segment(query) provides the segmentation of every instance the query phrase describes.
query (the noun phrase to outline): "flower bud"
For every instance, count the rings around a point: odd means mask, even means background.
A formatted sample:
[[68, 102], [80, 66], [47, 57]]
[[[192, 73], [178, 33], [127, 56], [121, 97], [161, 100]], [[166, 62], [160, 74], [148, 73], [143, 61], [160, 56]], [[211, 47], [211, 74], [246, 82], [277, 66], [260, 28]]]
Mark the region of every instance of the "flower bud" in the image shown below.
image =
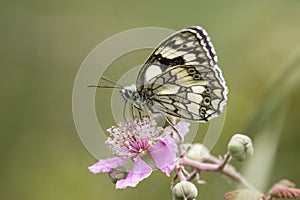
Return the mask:
[[172, 194], [173, 192], [173, 200], [195, 200], [197, 198], [198, 192], [197, 188], [196, 187], [193, 183], [187, 181], [183, 181], [178, 183], [173, 187]]
[[114, 169], [110, 172], [108, 173], [109, 177], [114, 184], [119, 180], [126, 178], [126, 177], [128, 173], [128, 171], [127, 173], [124, 167], [119, 167], [115, 169]]
[[186, 156], [190, 159], [201, 162], [201, 161], [205, 160], [205, 156], [206, 158], [209, 154], [209, 151], [204, 145], [199, 143], [196, 143], [192, 145], [191, 146], [188, 150], [186, 154]]
[[242, 161], [246, 159], [254, 153], [254, 151], [252, 141], [248, 136], [240, 134], [235, 134], [231, 139], [228, 145], [228, 150], [233, 158], [239, 161]]

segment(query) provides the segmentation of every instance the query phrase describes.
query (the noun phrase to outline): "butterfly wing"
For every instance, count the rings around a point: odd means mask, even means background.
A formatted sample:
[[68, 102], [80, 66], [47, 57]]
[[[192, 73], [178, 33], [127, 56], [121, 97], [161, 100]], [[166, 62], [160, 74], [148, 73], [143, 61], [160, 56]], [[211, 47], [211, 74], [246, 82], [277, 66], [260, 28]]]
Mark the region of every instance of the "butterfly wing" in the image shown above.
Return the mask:
[[223, 108], [226, 103], [228, 90], [224, 81], [220, 70], [204, 65], [180, 65], [178, 66], [170, 67], [165, 71], [149, 80], [144, 86], [144, 92], [147, 93], [148, 99], [147, 106], [151, 113], [161, 113], [185, 119], [197, 121], [207, 121], [214, 117], [218, 116], [222, 112]]
[[211, 67], [215, 67], [217, 61], [217, 57], [213, 46], [205, 30], [198, 26], [187, 28], [179, 31], [175, 33], [163, 41], [154, 51], [145, 63], [139, 73], [137, 81], [137, 88], [141, 90], [143, 89], [145, 83], [146, 83], [155, 76], [165, 71], [170, 67], [181, 65], [203, 65]]

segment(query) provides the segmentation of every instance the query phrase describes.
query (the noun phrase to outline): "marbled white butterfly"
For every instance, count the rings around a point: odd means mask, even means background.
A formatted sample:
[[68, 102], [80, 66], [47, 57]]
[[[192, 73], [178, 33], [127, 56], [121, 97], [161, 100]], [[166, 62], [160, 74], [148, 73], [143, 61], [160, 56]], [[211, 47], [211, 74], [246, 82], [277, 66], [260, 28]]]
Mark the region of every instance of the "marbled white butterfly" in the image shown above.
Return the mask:
[[169, 116], [196, 121], [203, 122], [207, 121], [217, 116], [222, 112], [227, 100], [228, 89], [220, 69], [217, 65], [217, 57], [213, 46], [205, 30], [199, 26], [195, 26], [178, 31], [163, 41], [154, 51], [142, 67], [138, 75], [136, 85], [127, 86], [122, 88], [120, 92], [124, 99], [137, 109], [145, 111], [151, 114], [162, 114], [167, 117]]

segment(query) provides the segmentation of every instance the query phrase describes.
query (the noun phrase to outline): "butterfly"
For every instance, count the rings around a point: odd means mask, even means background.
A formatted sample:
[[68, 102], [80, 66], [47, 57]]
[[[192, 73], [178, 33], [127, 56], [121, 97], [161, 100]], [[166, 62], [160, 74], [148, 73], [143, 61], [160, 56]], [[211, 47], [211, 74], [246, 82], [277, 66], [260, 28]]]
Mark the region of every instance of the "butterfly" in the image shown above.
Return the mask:
[[[219, 115], [222, 111], [227, 101], [228, 90], [220, 68], [217, 65], [217, 56], [209, 37], [204, 29], [198, 26], [194, 26], [177, 31], [160, 43], [147, 60], [140, 70], [137, 79], [136, 84], [123, 87], [118, 85], [121, 93], [126, 102], [130, 102], [133, 107], [139, 110], [145, 111], [151, 114], [161, 114], [167, 117], [173, 117], [201, 122], [205, 122]], [[107, 78], [102, 79], [109, 81]]]

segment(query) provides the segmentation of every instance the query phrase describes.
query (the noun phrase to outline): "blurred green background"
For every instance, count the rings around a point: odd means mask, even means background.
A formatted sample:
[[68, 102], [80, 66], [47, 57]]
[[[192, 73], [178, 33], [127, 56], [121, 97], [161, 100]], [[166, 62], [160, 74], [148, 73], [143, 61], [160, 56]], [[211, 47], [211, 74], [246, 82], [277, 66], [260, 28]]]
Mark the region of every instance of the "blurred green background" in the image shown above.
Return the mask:
[[[300, 0], [238, 1], [229, 0], [225, 1], [208, 0], [188, 1], [52, 1], [16, 0], [12, 1], [2, 0], [0, 9], [1, 41], [0, 53], [1, 93], [1, 134], [0, 145], [1, 151], [0, 183], [1, 199], [43, 200], [62, 199], [66, 200], [135, 199], [171, 199], [170, 180], [160, 172], [156, 172], [133, 189], [115, 190], [106, 174], [92, 175], [86, 168], [96, 161], [83, 146], [76, 132], [72, 116], [72, 90], [74, 79], [82, 61], [97, 44], [114, 34], [131, 28], [151, 26], [168, 28], [177, 30], [193, 25], [200, 25], [207, 30], [215, 45], [219, 60], [219, 65], [222, 69], [230, 91], [228, 99], [227, 114], [224, 131], [212, 153], [219, 155], [225, 153], [227, 144], [232, 134], [240, 132], [249, 134], [254, 139], [261, 135], [268, 135], [261, 148], [263, 152], [256, 151], [256, 154], [265, 155], [274, 153], [272, 164], [267, 156], [258, 162], [256, 168], [250, 170], [250, 176], [255, 177], [262, 166], [271, 166], [270, 177], [266, 183], [270, 186], [275, 181], [287, 177], [300, 186], [299, 158], [300, 148], [300, 103], [300, 89], [296, 64], [290, 64], [297, 56], [300, 44]], [[199, 187], [200, 199], [222, 199], [225, 192], [235, 187], [218, 174], [203, 174], [208, 185]], [[105, 74], [115, 80], [121, 75], [119, 70], [142, 63], [151, 51], [144, 50], [124, 57], [122, 62], [115, 61], [113, 68]], [[97, 106], [100, 122], [102, 113], [110, 112], [106, 108], [109, 103], [109, 91], [97, 93]], [[252, 163], [253, 159], [247, 164], [234, 163], [241, 170]], [[108, 127], [112, 125], [113, 121], [105, 120], [104, 125]], [[290, 80], [293, 82], [284, 87], [280, 87]], [[284, 72], [292, 68], [290, 74]], [[201, 136], [195, 139], [200, 142]], [[280, 122], [282, 126], [276, 126]]]

